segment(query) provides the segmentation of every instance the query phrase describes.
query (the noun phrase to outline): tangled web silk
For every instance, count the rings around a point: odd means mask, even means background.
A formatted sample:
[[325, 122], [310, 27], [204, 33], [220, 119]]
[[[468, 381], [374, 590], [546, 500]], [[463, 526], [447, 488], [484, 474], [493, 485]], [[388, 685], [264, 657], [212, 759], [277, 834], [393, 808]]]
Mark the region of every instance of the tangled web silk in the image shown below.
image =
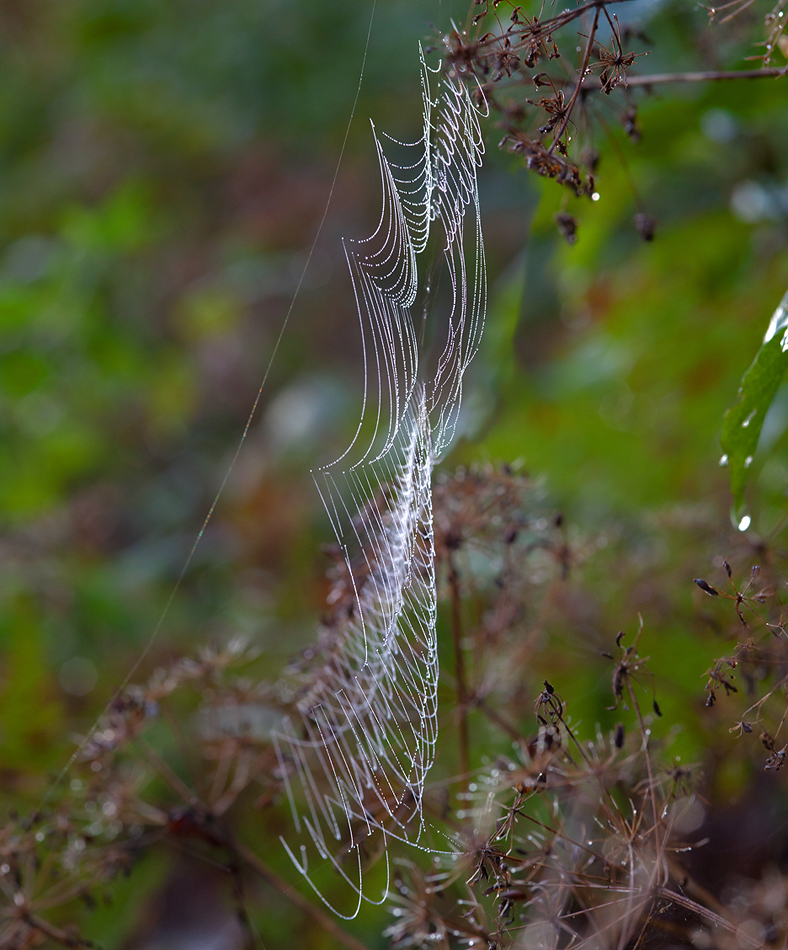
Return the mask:
[[[361, 418], [351, 444], [339, 459], [315, 473], [315, 480], [334, 529], [351, 590], [348, 615], [298, 700], [296, 713], [287, 718], [274, 736], [278, 765], [293, 815], [294, 834], [283, 843], [298, 871], [320, 892], [311, 875], [329, 861], [354, 891], [354, 917], [363, 901], [382, 902], [389, 887], [372, 897], [365, 890], [361, 851], [383, 850], [392, 838], [428, 849], [428, 827], [421, 807], [425, 781], [434, 760], [438, 735], [437, 698], [439, 668], [436, 635], [437, 604], [431, 486], [432, 469], [451, 444], [459, 418], [465, 372], [479, 346], [484, 324], [487, 291], [477, 181], [483, 153], [479, 109], [459, 76], [431, 70], [421, 57], [424, 119], [422, 138], [412, 144], [383, 139], [406, 160], [395, 163], [387, 159], [381, 138], [375, 134], [384, 201], [378, 227], [368, 239], [344, 243], [356, 299], [364, 358], [365, 380]], [[430, 288], [419, 286], [419, 267], [429, 243], [438, 245], [448, 286], [435, 358], [428, 372], [423, 368], [422, 334], [413, 312]]]

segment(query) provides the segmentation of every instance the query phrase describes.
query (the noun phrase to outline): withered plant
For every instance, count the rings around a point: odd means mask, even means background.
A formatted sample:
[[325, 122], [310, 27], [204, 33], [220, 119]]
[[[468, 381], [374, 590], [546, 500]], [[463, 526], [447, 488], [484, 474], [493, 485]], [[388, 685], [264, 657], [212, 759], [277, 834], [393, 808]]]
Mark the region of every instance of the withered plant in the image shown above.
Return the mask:
[[[754, 0], [736, 0], [718, 7], [705, 6], [709, 28], [724, 32], [741, 25], [734, 38], [740, 42], [746, 30], [753, 54], [744, 58], [757, 61], [758, 67], [648, 73], [648, 55], [654, 43], [640, 28], [621, 25], [617, 9], [626, 23], [628, 0], [592, 0], [557, 12], [548, 4], [520, 4], [510, 0], [475, 0], [465, 28], [456, 27], [443, 41], [446, 61], [468, 79], [478, 99], [489, 105], [503, 134], [499, 146], [522, 158], [527, 170], [555, 181], [575, 197], [599, 198], [596, 182], [601, 143], [608, 142], [627, 172], [637, 210], [633, 220], [637, 232], [647, 242], [653, 239], [657, 224], [644, 205], [626, 165], [626, 159], [607, 121], [611, 115], [634, 144], [642, 137], [637, 117], [640, 97], [651, 95], [662, 85], [777, 78], [786, 76], [786, 66], [772, 65], [775, 54], [784, 57], [788, 44], [785, 34], [784, 0], [759, 4]], [[570, 244], [576, 240], [578, 220], [565, 209], [557, 215], [558, 230]]]
[[[439, 480], [435, 490], [436, 554], [453, 656], [443, 676], [443, 747], [423, 802], [431, 824], [454, 847], [420, 855], [394, 844], [389, 936], [392, 947], [551, 948], [627, 948], [657, 946], [765, 947], [785, 940], [788, 881], [775, 870], [742, 888], [743, 897], [733, 908], [709, 891], [687, 863], [703, 813], [703, 777], [695, 767], [677, 765], [664, 741], [654, 742], [651, 729], [661, 714], [645, 649], [655, 635], [641, 621], [633, 631], [612, 633], [597, 662], [608, 682], [609, 712], [618, 720], [609, 730], [573, 721], [572, 697], [544, 678], [548, 635], [572, 626], [584, 561], [594, 556], [595, 541], [569, 530], [536, 483], [508, 469], [462, 469]], [[238, 946], [268, 945], [257, 927], [254, 904], [265, 889], [283, 895], [299, 914], [350, 950], [360, 950], [363, 942], [271, 866], [269, 851], [288, 814], [285, 773], [296, 764], [277, 756], [271, 740], [277, 724], [323, 676], [352, 613], [346, 566], [332, 558], [329, 603], [318, 645], [302, 653], [275, 681], [266, 679], [255, 650], [238, 639], [155, 670], [145, 684], [125, 688], [83, 743], [65, 782], [36, 815], [7, 822], [0, 839], [3, 947], [33, 947], [45, 940], [70, 948], [91, 946], [71, 922], [111, 894], [118, 875], [132, 874], [147, 854], [165, 848], [188, 862], [222, 867]], [[767, 689], [746, 711], [736, 713], [735, 732], [760, 735], [769, 755], [763, 765], [774, 775], [786, 753], [780, 740], [787, 702], [782, 608], [774, 590], [784, 584], [778, 557], [765, 556], [765, 568], [729, 594], [699, 578], [706, 595], [730, 602], [735, 623], [747, 636], [709, 671], [708, 695]], [[363, 860], [372, 871], [382, 859], [380, 848], [370, 848]], [[773, 726], [767, 708], [783, 699]]]

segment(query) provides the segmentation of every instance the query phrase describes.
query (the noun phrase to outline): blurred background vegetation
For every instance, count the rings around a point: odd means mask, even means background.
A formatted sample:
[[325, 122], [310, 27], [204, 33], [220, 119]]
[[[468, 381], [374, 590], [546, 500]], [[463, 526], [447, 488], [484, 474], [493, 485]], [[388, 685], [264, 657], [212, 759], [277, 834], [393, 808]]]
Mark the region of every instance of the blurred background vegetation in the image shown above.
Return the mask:
[[[4, 809], [33, 807], [154, 632], [210, 504], [230, 463], [323, 214], [356, 89], [371, 10], [369, 0], [4, 0], [0, 5], [0, 520], [0, 784]], [[731, 526], [727, 472], [719, 466], [721, 420], [788, 284], [788, 119], [784, 82], [762, 81], [663, 87], [638, 99], [641, 142], [632, 145], [606, 101], [595, 104], [611, 133], [598, 138], [597, 202], [567, 198], [557, 184], [530, 177], [517, 157], [498, 152], [499, 130], [487, 125], [489, 159], [479, 179], [492, 285], [488, 332], [469, 384], [461, 438], [446, 466], [515, 462], [539, 481], [588, 557], [564, 595], [574, 612], [539, 642], [538, 668], [523, 671], [524, 688], [534, 693], [549, 676], [585, 724], [612, 725], [609, 663], [598, 655], [642, 615], [663, 718], [653, 727], [683, 761], [702, 762], [711, 780], [705, 794], [731, 808], [760, 781], [760, 753], [728, 757], [730, 709], [705, 709], [702, 675], [722, 649], [693, 576], [721, 583], [724, 555], [745, 565], [782, 543], [788, 475], [788, 391], [781, 389], [766, 422], [750, 480], [751, 528], [739, 533]], [[244, 632], [263, 650], [262, 672], [269, 677], [310, 641], [328, 589], [320, 545], [332, 539], [308, 470], [336, 455], [357, 420], [361, 383], [357, 326], [340, 237], [368, 235], [380, 212], [377, 168], [367, 119], [401, 140], [421, 133], [417, 41], [431, 42], [468, 12], [465, 0], [378, 0], [358, 106], [322, 233], [241, 455], [142, 672], [206, 643]], [[681, 0], [636, 0], [620, 18], [647, 33], [653, 53], [637, 62], [639, 72], [742, 66], [764, 13], [757, 4], [728, 27], [706, 24], [706, 13]], [[108, 946], [155, 946], [136, 932], [176, 860], [165, 850], [119, 889], [119, 903], [91, 914], [88, 935]], [[308, 925], [272, 891], [259, 897], [257, 915], [266, 946], [332, 946], [330, 939]], [[578, 241], [570, 246], [557, 231], [553, 217], [562, 208], [579, 217]], [[656, 239], [643, 243], [632, 223], [642, 205], [657, 222]], [[381, 946], [381, 910], [355, 929], [370, 946]], [[783, 774], [771, 777], [770, 801], [785, 807]], [[286, 873], [274, 834], [268, 859]], [[488, 752], [479, 738], [473, 763]]]

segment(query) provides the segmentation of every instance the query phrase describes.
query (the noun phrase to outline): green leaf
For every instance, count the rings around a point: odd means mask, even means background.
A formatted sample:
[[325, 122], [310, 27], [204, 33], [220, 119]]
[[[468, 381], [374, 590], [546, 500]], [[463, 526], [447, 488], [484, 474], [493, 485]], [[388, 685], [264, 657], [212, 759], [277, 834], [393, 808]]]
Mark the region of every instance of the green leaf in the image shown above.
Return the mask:
[[788, 291], [773, 315], [761, 346], [752, 364], [742, 378], [739, 402], [728, 410], [724, 416], [721, 437], [721, 443], [724, 453], [722, 463], [730, 466], [730, 480], [736, 511], [740, 511], [743, 505], [747, 471], [754, 457], [765, 417], [788, 365]]

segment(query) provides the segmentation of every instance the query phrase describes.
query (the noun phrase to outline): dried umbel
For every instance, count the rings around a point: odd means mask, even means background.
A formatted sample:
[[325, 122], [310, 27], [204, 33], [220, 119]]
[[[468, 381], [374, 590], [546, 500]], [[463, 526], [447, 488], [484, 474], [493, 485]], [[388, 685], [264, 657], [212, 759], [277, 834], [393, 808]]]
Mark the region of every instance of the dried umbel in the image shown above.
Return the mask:
[[[552, 179], [578, 197], [597, 198], [595, 176], [598, 139], [609, 140], [615, 154], [625, 162], [608, 122], [593, 101], [601, 94], [606, 97], [605, 115], [612, 110], [631, 141], [638, 142], [641, 134], [637, 122], [637, 90], [647, 94], [663, 83], [710, 82], [737, 78], [750, 79], [784, 76], [784, 69], [770, 65], [775, 49], [788, 50], [785, 28], [785, 0], [769, 4], [765, 16], [765, 39], [753, 37], [763, 50], [753, 58], [760, 61], [760, 69], [649, 74], [642, 72], [643, 60], [653, 44], [641, 30], [621, 26], [617, 9], [624, 20], [628, 1], [583, 3], [555, 13], [543, 7], [533, 15], [525, 5], [508, 0], [474, 0], [466, 29], [455, 28], [442, 39], [446, 62], [467, 78], [474, 95], [488, 104], [504, 134], [499, 145], [522, 157], [526, 168], [540, 176]], [[708, 7], [710, 18], [722, 27], [755, 4], [755, 0], [735, 0], [718, 7]], [[655, 225], [626, 170], [638, 209], [635, 219], [635, 229], [646, 242], [654, 239]], [[569, 231], [559, 216], [558, 229], [571, 244], [576, 229]], [[532, 99], [533, 89], [548, 93]]]
[[[713, 707], [721, 696], [742, 706], [741, 693], [746, 696], [746, 709], [720, 709], [719, 714], [728, 714], [734, 721], [729, 731], [740, 737], [751, 735], [759, 739], [767, 754], [763, 766], [767, 770], [780, 770], [784, 764], [788, 740], [783, 732], [788, 713], [788, 642], [785, 629], [785, 610], [780, 591], [780, 570], [784, 568], [784, 552], [764, 546], [760, 552], [762, 563], [749, 566], [744, 582], [734, 580], [734, 567], [728, 558], [716, 558], [720, 569], [724, 571], [726, 584], [711, 584], [703, 578], [695, 578], [695, 584], [709, 597], [718, 599], [721, 630], [727, 603], [727, 614], [736, 620], [727, 626], [727, 637], [736, 643], [732, 652], [717, 658], [706, 672], [706, 707]], [[733, 565], [742, 564], [744, 556], [740, 555]]]

